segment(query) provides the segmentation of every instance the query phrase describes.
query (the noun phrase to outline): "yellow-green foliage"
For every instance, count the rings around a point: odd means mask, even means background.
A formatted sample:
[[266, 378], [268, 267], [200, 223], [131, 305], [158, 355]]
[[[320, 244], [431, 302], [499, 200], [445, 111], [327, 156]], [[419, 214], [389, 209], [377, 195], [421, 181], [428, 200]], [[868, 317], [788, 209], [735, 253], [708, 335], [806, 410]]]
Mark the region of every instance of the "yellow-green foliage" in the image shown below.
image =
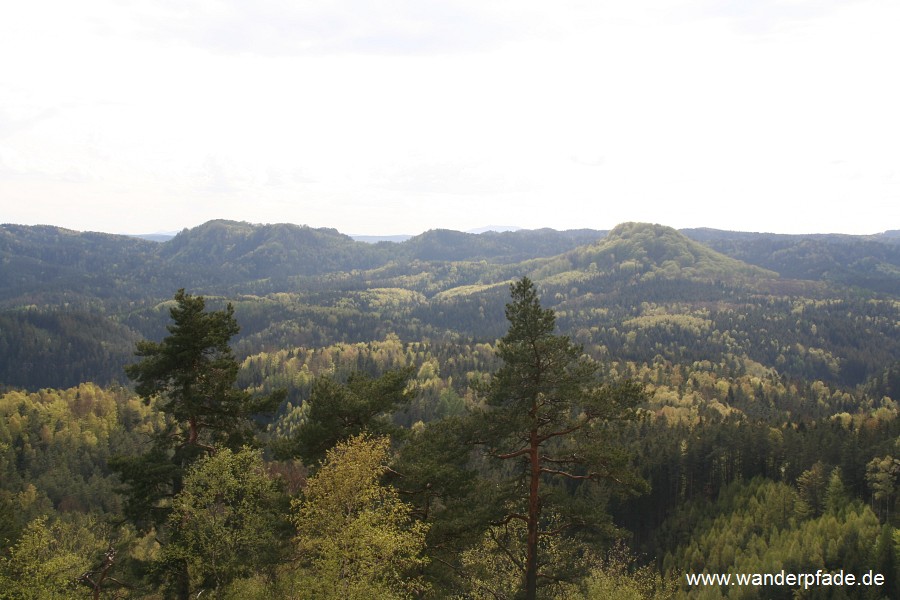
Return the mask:
[[341, 343], [319, 348], [300, 347], [269, 352], [261, 352], [248, 357], [242, 361], [238, 384], [253, 393], [261, 393], [279, 388], [303, 388], [310, 385], [316, 376], [346, 376], [357, 370], [360, 361], [368, 362], [383, 370], [405, 366], [411, 362], [410, 352], [414, 352], [410, 345], [402, 343], [396, 335], [390, 334], [384, 340], [365, 343]]
[[668, 600], [674, 597], [678, 585], [674, 578], [664, 578], [650, 565], [638, 566], [634, 557], [623, 544], [617, 544], [590, 569], [590, 574], [582, 583], [579, 591], [566, 598], [573, 600], [604, 600], [608, 599], [625, 600]]
[[753, 277], [772, 278], [777, 277], [775, 273], [732, 259], [688, 238], [673, 228], [642, 223], [623, 223], [614, 228], [606, 238], [593, 245], [583, 247], [569, 254], [572, 258], [573, 266], [583, 269], [590, 265], [602, 272], [616, 272], [628, 276], [640, 275], [640, 279], [681, 277], [727, 280]]
[[[776, 573], [783, 569], [792, 572], [838, 571], [859, 572], [871, 563], [871, 554], [881, 528], [878, 519], [869, 507], [856, 502], [836, 512], [828, 511], [816, 518], [797, 518], [798, 494], [791, 486], [758, 478], [748, 483], [736, 482], [725, 488], [714, 505], [702, 508], [698, 505], [684, 509], [684, 514], [692, 517], [679, 525], [691, 533], [684, 544], [665, 557], [664, 564], [667, 571], [680, 579], [684, 586], [684, 573]], [[683, 588], [678, 598], [702, 598], [709, 591], [700, 586], [693, 588]], [[757, 598], [758, 590], [748, 588], [737, 592], [738, 597]]]
[[401, 288], [374, 288], [362, 292], [362, 297], [368, 302], [370, 307], [375, 308], [386, 308], [384, 307], [397, 308], [407, 305], [416, 305], [426, 302], [425, 296], [417, 292]]
[[163, 417], [127, 390], [120, 388], [105, 390], [91, 383], [64, 390], [45, 389], [34, 393], [12, 391], [0, 396], [0, 447], [10, 449], [0, 455], [0, 476], [6, 491], [23, 491], [29, 483], [35, 485], [40, 494], [46, 494], [57, 508], [65, 510], [111, 509], [118, 503], [111, 480], [106, 480], [98, 474], [97, 464], [116, 454], [125, 454], [146, 441], [148, 433], [161, 427]]
[[416, 572], [426, 562], [422, 555], [427, 525], [412, 521], [410, 506], [401, 501], [396, 490], [379, 482], [388, 462], [389, 439], [361, 435], [341, 443], [329, 451], [321, 468], [308, 482], [302, 496], [293, 502], [293, 519], [297, 529], [298, 584], [310, 598], [353, 600], [412, 598], [426, 589]]
[[12, 548], [8, 559], [0, 558], [0, 585], [3, 589], [4, 597], [41, 600], [66, 599], [76, 593], [76, 577], [89, 567], [88, 561], [74, 552], [71, 546], [71, 533], [63, 531], [60, 523], [49, 525], [46, 517], [41, 517], [29, 523], [20, 539]]
[[87, 588], [77, 583], [77, 579], [85, 572], [97, 566], [95, 562], [109, 546], [110, 542], [128, 535], [125, 531], [115, 532], [91, 516], [77, 515], [65, 520], [59, 519], [51, 520], [45, 516], [34, 519], [26, 526], [19, 539], [9, 550], [7, 556], [0, 555], [0, 597], [21, 600], [64, 600], [85, 597]]
[[238, 452], [223, 448], [197, 462], [188, 472], [184, 482], [184, 489], [174, 498], [170, 524], [177, 533], [170, 544], [163, 549], [163, 559], [182, 559], [187, 563], [193, 587], [198, 589], [211, 588], [217, 593], [238, 576], [249, 576], [267, 562], [266, 558], [278, 551], [274, 536], [279, 523], [275, 513], [278, 493], [276, 483], [268, 474], [259, 451], [245, 448]]
[[491, 289], [502, 287], [508, 287], [510, 281], [503, 281], [499, 282], [486, 284], [478, 284], [459, 286], [440, 292], [432, 298], [436, 301], [444, 301], [459, 297], [467, 296]]
[[[491, 600], [497, 598], [515, 598], [522, 588], [524, 580], [524, 566], [526, 551], [525, 540], [527, 533], [525, 523], [518, 519], [512, 519], [507, 523], [489, 528], [483, 535], [479, 543], [461, 554], [460, 561], [468, 588], [465, 595], [458, 597], [473, 600]], [[551, 570], [572, 559], [566, 540], [558, 536], [545, 536], [539, 538], [539, 554], [541, 562]], [[568, 582], [556, 582], [541, 590], [542, 597], [563, 599], [572, 597], [577, 590], [576, 584]]]
[[684, 330], [696, 336], [702, 335], [709, 331], [713, 324], [711, 320], [690, 315], [680, 314], [651, 314], [626, 320], [622, 322], [622, 328], [645, 328], [660, 327], [670, 332], [676, 328]]

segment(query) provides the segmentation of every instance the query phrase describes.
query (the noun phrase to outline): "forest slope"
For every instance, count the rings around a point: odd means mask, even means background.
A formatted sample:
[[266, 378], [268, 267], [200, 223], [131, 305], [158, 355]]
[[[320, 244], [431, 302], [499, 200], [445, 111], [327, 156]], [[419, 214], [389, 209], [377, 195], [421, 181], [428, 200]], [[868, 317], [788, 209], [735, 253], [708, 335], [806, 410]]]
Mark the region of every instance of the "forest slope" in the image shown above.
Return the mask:
[[394, 334], [405, 340], [472, 340], [492, 342], [503, 334], [507, 282], [526, 274], [540, 286], [547, 305], [558, 312], [560, 326], [595, 354], [650, 362], [657, 354], [674, 361], [716, 359], [726, 355], [743, 356], [785, 373], [855, 384], [881, 373], [898, 358], [898, 285], [894, 285], [897, 244], [879, 239], [782, 237], [705, 231], [691, 233], [730, 252], [731, 257], [666, 226], [626, 222], [609, 232], [544, 230], [475, 234], [433, 230], [402, 243], [365, 244], [330, 229], [212, 221], [161, 243], [105, 234], [79, 233], [57, 228], [4, 225], [0, 230], [0, 307], [0, 356], [3, 360], [2, 385], [32, 389], [70, 386], [89, 380], [103, 384], [122, 380], [122, 366], [131, 360], [132, 340], [164, 336], [168, 302], [179, 287], [207, 295], [213, 305], [234, 301], [242, 331], [236, 347], [243, 357], [274, 349], [375, 341]]

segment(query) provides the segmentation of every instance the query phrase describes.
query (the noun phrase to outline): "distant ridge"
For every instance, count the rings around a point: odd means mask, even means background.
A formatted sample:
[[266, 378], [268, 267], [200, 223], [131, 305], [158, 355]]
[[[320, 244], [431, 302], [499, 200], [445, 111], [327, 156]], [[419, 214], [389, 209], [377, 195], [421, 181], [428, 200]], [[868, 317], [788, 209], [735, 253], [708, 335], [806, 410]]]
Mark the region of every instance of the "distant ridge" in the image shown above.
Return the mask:
[[[81, 381], [122, 381], [122, 366], [133, 359], [133, 341], [140, 336], [159, 340], [165, 333], [168, 301], [179, 287], [207, 297], [215, 306], [234, 301], [242, 327], [239, 354], [265, 349], [362, 342], [396, 334], [400, 339], [495, 340], [503, 334], [507, 283], [525, 274], [536, 283], [550, 306], [559, 311], [561, 326], [586, 343], [634, 361], [649, 361], [655, 355], [695, 361], [737, 350], [757, 362], [794, 375], [859, 383], [893, 362], [900, 351], [895, 332], [900, 285], [900, 243], [892, 236], [792, 236], [705, 230], [682, 230], [645, 223], [622, 223], [610, 231], [545, 229], [474, 233], [435, 229], [396, 243], [363, 243], [332, 229], [289, 224], [257, 224], [216, 219], [183, 231], [162, 243], [134, 236], [74, 231], [52, 226], [0, 225], [0, 384], [35, 387], [73, 385]], [[799, 307], [810, 325], [796, 326]], [[778, 346], [767, 344], [772, 335], [778, 335]]]
[[507, 231], [513, 232], [522, 230], [523, 228], [516, 226], [493, 225], [489, 225], [484, 227], [468, 230], [467, 229], [466, 233], [470, 233], [479, 234], [489, 232], [498, 232], [496, 233], [509, 232]]
[[[257, 224], [215, 219], [162, 241], [165, 232], [134, 236], [73, 231], [51, 226], [0, 225], [0, 308], [35, 304], [96, 303], [95, 295], [128, 303], [147, 296], [164, 298], [182, 286], [206, 293], [266, 293], [293, 289], [325, 274], [338, 274], [347, 287], [368, 285], [364, 271], [383, 269], [386, 274], [422, 268], [423, 282], [442, 265], [457, 261], [472, 263], [459, 285], [490, 279], [474, 273], [534, 272], [533, 279], [552, 278], [561, 282], [585, 279], [593, 268], [627, 278], [632, 276], [716, 280], [768, 278], [773, 272], [788, 280], [825, 281], [894, 295], [900, 286], [900, 237], [897, 230], [866, 236], [834, 234], [794, 235], [736, 232], [711, 229], [674, 229], [655, 225], [625, 222], [611, 232], [587, 229], [561, 231], [547, 229], [473, 233], [436, 229], [414, 236], [349, 236], [332, 229], [289, 224]], [[751, 265], [769, 272], [768, 276], [747, 267]], [[376, 285], [388, 286], [388, 275]]]
[[624, 280], [638, 278], [679, 278], [695, 280], [742, 281], [772, 279], [777, 278], [777, 273], [728, 256], [692, 239], [671, 227], [655, 224], [629, 222], [618, 225], [604, 237], [592, 243], [580, 246], [554, 259], [541, 271], [550, 281], [584, 281], [593, 273]]
[[350, 234], [351, 238], [356, 241], [374, 244], [381, 242], [402, 243], [414, 237], [413, 235], [403, 234], [381, 236], [371, 235], [362, 235]]
[[759, 232], [751, 232], [717, 229], [700, 227], [702, 228], [686, 228], [678, 230], [692, 239], [703, 242], [724, 239], [745, 241], [766, 239], [771, 240], [793, 241], [802, 240], [814, 240], [843, 243], [853, 241], [865, 241], [863, 240], [886, 242], [900, 242], [900, 230], [889, 230], [879, 233], [865, 235], [838, 233], [806, 233], [802, 234]]
[[[900, 230], [888, 230], [879, 233], [868, 235], [834, 234], [785, 234], [762, 232], [750, 232], [700, 227], [702, 228], [686, 228], [678, 230], [692, 239], [703, 242], [725, 238], [735, 240], [780, 239], [786, 240], [797, 239], [821, 239], [831, 241], [854, 239], [862, 240], [866, 239], [885, 242], [900, 242]], [[418, 236], [411, 234], [374, 235], [362, 234], [348, 234], [353, 240], [372, 244], [383, 242], [402, 243]], [[490, 225], [463, 232], [470, 234], [497, 233], [524, 231], [518, 226]], [[167, 242], [180, 233], [176, 231], [141, 234], [124, 234], [128, 237], [143, 239], [156, 242]]]
[[[385, 235], [384, 236], [372, 235], [349, 234], [356, 241], [371, 243], [388, 242], [401, 243], [418, 236], [407, 234]], [[524, 229], [516, 226], [490, 225], [466, 231], [463, 233], [472, 234], [514, 232], [521, 231]]]
[[159, 233], [141, 234], [126, 234], [130, 237], [152, 241], [162, 243], [170, 240], [176, 236], [178, 232], [157, 232]]
[[871, 235], [827, 234], [782, 234], [737, 232], [701, 228], [681, 230], [686, 236], [730, 257], [777, 272], [784, 278], [808, 280], [825, 280], [846, 285], [856, 286], [880, 292], [891, 293], [900, 288], [900, 236], [897, 230]]

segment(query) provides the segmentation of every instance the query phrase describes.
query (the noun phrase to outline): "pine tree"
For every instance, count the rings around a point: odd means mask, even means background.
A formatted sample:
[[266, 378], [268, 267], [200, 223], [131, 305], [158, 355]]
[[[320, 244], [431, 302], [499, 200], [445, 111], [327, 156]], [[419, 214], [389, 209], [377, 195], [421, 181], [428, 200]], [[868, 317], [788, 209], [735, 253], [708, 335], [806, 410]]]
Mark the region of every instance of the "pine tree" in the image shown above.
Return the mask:
[[827, 504], [827, 491], [829, 483], [829, 478], [826, 467], [821, 461], [817, 461], [810, 469], [803, 472], [797, 479], [797, 487], [800, 500], [797, 509], [798, 514], [801, 518], [818, 517], [824, 512]]
[[[573, 502], [550, 519], [544, 519], [555, 500], [565, 503], [570, 494], [560, 492], [559, 480], [571, 486], [586, 482], [613, 482], [634, 490], [643, 484], [626, 465], [626, 457], [604, 442], [604, 423], [628, 416], [635, 405], [644, 399], [643, 388], [629, 381], [605, 385], [598, 380], [599, 365], [587, 357], [568, 337], [555, 334], [555, 312], [541, 307], [534, 284], [526, 277], [510, 286], [513, 301], [505, 307], [510, 330], [498, 343], [498, 354], [504, 363], [485, 389], [485, 406], [476, 419], [487, 457], [503, 463], [512, 476], [512, 495], [507, 504], [507, 513], [494, 523], [499, 526], [518, 520], [526, 525], [525, 557], [520, 566], [523, 576], [523, 596], [529, 600], [536, 598], [539, 576], [549, 582], [559, 574], [540, 573], [539, 538], [543, 535], [557, 535], [598, 524], [598, 515], [580, 512]], [[588, 500], [583, 505], [597, 504]]]
[[299, 457], [307, 466], [314, 468], [325, 456], [327, 451], [342, 441], [365, 432], [370, 434], [392, 436], [400, 435], [401, 430], [390, 421], [391, 414], [409, 404], [410, 398], [408, 386], [412, 371], [411, 367], [387, 371], [376, 379], [360, 372], [352, 373], [345, 385], [323, 375], [314, 381], [310, 397], [305, 404], [305, 418], [292, 437], [279, 443], [276, 449], [279, 455], [286, 457]]
[[280, 395], [254, 399], [246, 392], [235, 387], [239, 366], [229, 345], [230, 339], [240, 331], [235, 319], [233, 306], [229, 303], [224, 310], [206, 311], [204, 297], [187, 294], [182, 288], [175, 295], [176, 306], [169, 310], [174, 324], [168, 326], [169, 335], [160, 343], [145, 340], [138, 343], [136, 354], [142, 360], [126, 367], [126, 374], [136, 382], [136, 390], [146, 403], [158, 398], [158, 408], [173, 419], [173, 430], [166, 433], [173, 446], [185, 449], [210, 451], [214, 444], [221, 444], [236, 450], [254, 437], [252, 416], [274, 409]]
[[[126, 367], [126, 374], [136, 382], [136, 391], [148, 405], [152, 402], [166, 415], [166, 426], [154, 436], [151, 447], [145, 454], [135, 457], [118, 457], [110, 462], [126, 486], [125, 514], [140, 530], [147, 531], [156, 526], [160, 540], [166, 541], [166, 525], [172, 510], [172, 500], [183, 490], [183, 479], [189, 467], [201, 458], [214, 453], [217, 447], [226, 447], [236, 451], [253, 440], [255, 425], [253, 417], [272, 410], [283, 396], [280, 392], [258, 399], [235, 387], [239, 366], [228, 343], [239, 330], [231, 303], [224, 310], [207, 311], [204, 297], [189, 295], [182, 289], [176, 293], [170, 313], [173, 323], [167, 327], [169, 335], [160, 342], [140, 341], [135, 354], [142, 360]], [[186, 562], [175, 567], [174, 586], [177, 597], [186, 598], [189, 586]]]

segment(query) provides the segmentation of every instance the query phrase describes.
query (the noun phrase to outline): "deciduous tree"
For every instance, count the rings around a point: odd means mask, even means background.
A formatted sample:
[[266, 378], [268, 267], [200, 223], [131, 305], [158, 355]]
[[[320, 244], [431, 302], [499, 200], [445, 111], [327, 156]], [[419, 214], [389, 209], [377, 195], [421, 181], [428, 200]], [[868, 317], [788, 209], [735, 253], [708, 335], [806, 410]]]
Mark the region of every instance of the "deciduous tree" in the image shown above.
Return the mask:
[[401, 501], [395, 489], [379, 482], [387, 466], [389, 441], [386, 437], [374, 438], [362, 434], [348, 439], [329, 450], [322, 466], [309, 481], [302, 497], [294, 503], [294, 521], [297, 527], [297, 549], [302, 566], [299, 576], [308, 596], [312, 598], [352, 600], [373, 598], [392, 599], [410, 598], [425, 589], [416, 572], [425, 562], [421, 557], [427, 526], [412, 519], [410, 506]]
[[210, 589], [214, 597], [221, 595], [228, 584], [238, 577], [248, 577], [277, 563], [280, 553], [279, 532], [283, 530], [280, 515], [287, 506], [287, 499], [281, 507], [281, 496], [275, 481], [268, 474], [259, 451], [246, 448], [236, 452], [224, 447], [214, 454], [202, 458], [189, 469], [184, 481], [184, 489], [175, 497], [169, 521], [174, 531], [171, 542], [162, 550], [166, 560], [184, 560], [188, 565], [192, 589]]

